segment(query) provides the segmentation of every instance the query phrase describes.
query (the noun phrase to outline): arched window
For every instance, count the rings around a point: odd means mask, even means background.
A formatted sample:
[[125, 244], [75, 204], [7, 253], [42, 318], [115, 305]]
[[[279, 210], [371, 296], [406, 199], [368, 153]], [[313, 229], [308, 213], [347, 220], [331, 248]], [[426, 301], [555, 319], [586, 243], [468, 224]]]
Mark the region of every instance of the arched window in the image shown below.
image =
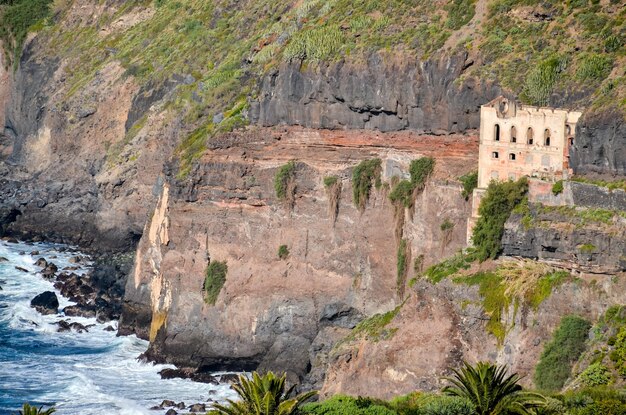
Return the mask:
[[516, 160], [516, 154], [514, 153], [509, 153], [509, 160], [514, 161]]
[[544, 145], [546, 146], [550, 146], [550, 137], [551, 139], [550, 131], [549, 129], [545, 129], [544, 134]]
[[574, 144], [574, 138], [572, 137], [570, 137], [568, 138], [569, 146], [573, 146]]
[[499, 158], [499, 153], [494, 151], [493, 153], [492, 151], [492, 158], [497, 159]]
[[495, 124], [494, 131], [494, 140], [496, 141], [500, 141], [500, 128], [499, 124]]
[[568, 124], [566, 124], [566, 128], [565, 129], [566, 135], [571, 135], [571, 126]]
[[516, 127], [514, 126], [512, 126], [510, 131], [511, 137], [510, 139], [512, 143], [516, 143], [517, 138], [517, 134]]
[[532, 145], [534, 140], [534, 135], [533, 131], [531, 127], [529, 127], [526, 134], [527, 144]]

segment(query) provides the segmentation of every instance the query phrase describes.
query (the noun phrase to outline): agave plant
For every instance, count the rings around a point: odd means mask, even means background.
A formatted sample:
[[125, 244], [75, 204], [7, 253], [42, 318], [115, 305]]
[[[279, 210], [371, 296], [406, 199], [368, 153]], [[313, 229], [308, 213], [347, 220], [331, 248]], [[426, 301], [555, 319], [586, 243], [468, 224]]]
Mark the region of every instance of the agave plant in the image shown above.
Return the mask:
[[507, 370], [506, 366], [500, 366], [485, 362], [480, 362], [474, 367], [465, 362], [460, 370], [453, 370], [455, 376], [447, 379], [453, 384], [444, 388], [443, 392], [448, 395], [461, 397], [470, 401], [476, 408], [477, 415], [505, 415], [512, 414], [527, 415], [534, 414], [533, 410], [544, 405], [545, 398], [540, 394], [524, 391], [519, 383], [521, 378], [515, 373], [509, 376], [506, 375]]
[[56, 409], [52, 407], [45, 410], [44, 411], [43, 406], [42, 406], [38, 408], [27, 403], [24, 403], [22, 408], [23, 409], [19, 411], [19, 415], [50, 415], [57, 411], [56, 410]]
[[261, 377], [257, 372], [253, 372], [252, 379], [248, 379], [245, 375], [240, 375], [238, 380], [232, 387], [240, 397], [239, 401], [228, 400], [228, 405], [213, 404], [213, 411], [223, 415], [292, 415], [302, 403], [303, 403], [318, 393], [313, 391], [291, 398], [290, 397], [293, 387], [285, 392], [286, 373], [280, 377], [276, 376], [273, 372], [269, 372]]

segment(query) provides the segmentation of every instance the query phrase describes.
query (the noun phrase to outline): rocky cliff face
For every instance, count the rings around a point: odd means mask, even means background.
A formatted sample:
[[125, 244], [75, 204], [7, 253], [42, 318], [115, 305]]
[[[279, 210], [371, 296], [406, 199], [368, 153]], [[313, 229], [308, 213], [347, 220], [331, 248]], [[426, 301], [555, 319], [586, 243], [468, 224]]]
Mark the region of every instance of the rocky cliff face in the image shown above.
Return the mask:
[[328, 129], [374, 129], [382, 131], [396, 131], [408, 129], [420, 132], [440, 134], [457, 133], [479, 128], [479, 106], [501, 94], [501, 89], [493, 83], [482, 83], [473, 78], [457, 83], [460, 77], [474, 62], [466, 52], [422, 62], [407, 59], [399, 60], [389, 56], [374, 54], [360, 64], [341, 62], [307, 69], [300, 63], [286, 64], [263, 78], [259, 100], [252, 105], [251, 117], [254, 122], [267, 126], [282, 124]]
[[[83, 248], [106, 253], [136, 252], [134, 269], [128, 279], [120, 334], [134, 333], [151, 340], [149, 358], [209, 370], [217, 368], [288, 370], [292, 379], [332, 392], [388, 396], [415, 388], [433, 388], [446, 367], [462, 358], [495, 358], [529, 374], [541, 347], [561, 315], [572, 311], [594, 318], [606, 304], [591, 289], [568, 286], [533, 313], [508, 317], [511, 329], [502, 348], [483, 330], [486, 318], [479, 307], [462, 308], [460, 304], [479, 301], [475, 290], [444, 283], [434, 287], [420, 281], [413, 291], [406, 284], [423, 267], [463, 248], [470, 204], [461, 198], [458, 176], [476, 169], [479, 106], [503, 92], [497, 81], [482, 81], [472, 69], [485, 62], [476, 50], [468, 55], [454, 44], [419, 61], [412, 45], [407, 53], [374, 52], [361, 59], [309, 63], [286, 59], [255, 72], [250, 64], [263, 45], [237, 44], [236, 69], [181, 63], [174, 74], [155, 64], [153, 79], [140, 78], [141, 63], [120, 54], [120, 48], [131, 50], [132, 36], [111, 49], [112, 34], [126, 33], [157, 14], [156, 8], [126, 1], [70, 1], [53, 19], [56, 26], [44, 35], [30, 35], [16, 72], [0, 68], [0, 232], [79, 245]], [[567, 259], [583, 265], [591, 257], [603, 266], [602, 272], [623, 269], [619, 252], [624, 250], [622, 235], [599, 227], [567, 233], [540, 228], [526, 230], [515, 216], [506, 227], [505, 253], [548, 259]], [[202, 98], [207, 81], [234, 80], [243, 84], [254, 77], [257, 89], [245, 90], [250, 127], [199, 141], [198, 159], [184, 178], [179, 175], [180, 146], [199, 123], [225, 116]], [[384, 181], [407, 177], [409, 161], [424, 155], [437, 158], [436, 171], [410, 211], [392, 205], [385, 186], [374, 191], [363, 213], [352, 204], [351, 171], [360, 161], [377, 157], [382, 160]], [[624, 119], [608, 113], [582, 119], [571, 161], [577, 172], [624, 173]], [[411, 296], [394, 322], [398, 329], [394, 336], [381, 342], [349, 342], [335, 348], [357, 323], [373, 313], [393, 310], [407, 295]], [[202, 289], [208, 261], [227, 261], [228, 276], [215, 305], [206, 304]], [[296, 162], [295, 199], [288, 204], [276, 198], [272, 182], [279, 167], [292, 160]], [[408, 274], [397, 278], [399, 239], [407, 240]], [[338, 176], [342, 191], [331, 195], [323, 184], [324, 176]], [[92, 73], [82, 73], [81, 50], [98, 61]], [[214, 12], [211, 22], [200, 22], [201, 28], [225, 25], [222, 13], [233, 5]], [[601, 281], [611, 301], [622, 301], [620, 286]], [[103, 261], [102, 271], [122, 275], [126, 264]], [[579, 253], [591, 233], [596, 251]], [[214, 32], [186, 36], [205, 44]], [[481, 1], [476, 17], [488, 18], [486, 3]], [[185, 93], [194, 111], [180, 109]], [[563, 106], [589, 95], [563, 97]], [[289, 248], [287, 259], [277, 257], [281, 244]], [[145, 38], [137, 44], [147, 48], [159, 43]], [[193, 31], [197, 22], [185, 20], [183, 29]], [[466, 27], [449, 39], [466, 38]], [[329, 199], [338, 197], [337, 211]], [[528, 326], [531, 316], [541, 324]], [[442, 231], [445, 220], [454, 226]], [[54, 48], [65, 40], [67, 48]], [[423, 255], [422, 265], [412, 266]]]
[[152, 124], [130, 137], [126, 121], [137, 106], [135, 98], [139, 91], [132, 79], [122, 77], [124, 70], [118, 65], [110, 65], [78, 93], [70, 96], [65, 81], [65, 63], [46, 55], [46, 47], [36, 36], [26, 47], [18, 70], [8, 84], [11, 88], [2, 92], [9, 95], [4, 114], [4, 149], [11, 152], [2, 167], [5, 173], [0, 185], [2, 197], [0, 221], [7, 232], [27, 238], [38, 237], [60, 242], [73, 243], [96, 250], [116, 251], [133, 249], [141, 235], [144, 221], [153, 200], [152, 189], [164, 162], [171, 154], [173, 143], [156, 144], [160, 137], [151, 128], [162, 127], [160, 134], [167, 134], [169, 129], [149, 111], [150, 105], [139, 105]]
[[608, 111], [591, 113], [583, 116], [578, 124], [576, 139], [571, 151], [571, 162], [575, 172], [580, 174], [591, 173], [597, 173], [613, 175], [626, 175], [626, 121], [623, 114], [620, 110], [615, 109]]
[[[251, 129], [243, 133], [232, 134], [213, 144], [187, 180], [179, 181], [167, 176], [158, 206], [138, 248], [135, 271], [126, 286], [127, 297], [121, 332], [135, 331], [153, 340], [148, 355], [156, 360], [198, 366], [205, 369], [257, 367], [288, 371], [293, 379], [302, 378], [310, 370], [312, 347], [329, 330], [350, 329], [366, 315], [390, 310], [403, 300], [398, 295], [396, 217], [384, 190], [374, 190], [363, 214], [352, 204], [351, 170], [360, 160], [378, 157], [383, 160], [383, 181], [407, 174], [409, 161], [420, 156], [437, 157], [437, 172], [417, 201], [413, 218], [401, 209], [407, 220], [402, 229], [413, 258], [423, 254], [429, 263], [462, 247], [465, 240], [465, 222], [470, 209], [454, 179], [474, 166], [476, 138], [457, 136], [442, 138], [418, 136], [411, 133], [382, 134], [365, 131], [336, 132], [296, 129]], [[204, 303], [202, 287], [208, 261], [227, 261], [227, 279], [214, 306]], [[296, 188], [293, 209], [275, 197], [273, 183], [278, 168], [292, 159], [296, 161]], [[329, 212], [329, 195], [324, 187], [323, 178], [332, 175], [339, 177], [342, 187], [336, 221]], [[442, 245], [441, 224], [446, 218], [455, 225], [446, 245]], [[289, 256], [282, 261], [277, 253], [280, 245], [288, 246]], [[402, 291], [407, 281], [400, 281]]]
[[501, 346], [485, 329], [489, 318], [480, 306], [480, 297], [475, 289], [446, 280], [436, 285], [423, 281], [414, 286], [410, 298], [397, 315], [385, 328], [392, 335], [377, 341], [362, 338], [342, 344], [329, 352], [328, 370], [322, 391], [323, 395], [346, 393], [354, 396], [370, 395], [385, 399], [417, 390], [435, 390], [444, 386], [443, 376], [450, 376], [449, 367], [464, 359], [469, 361], [488, 360], [508, 365], [510, 369], [524, 376], [523, 383], [531, 387], [535, 367], [545, 345], [549, 342], [563, 315], [574, 314], [592, 320], [596, 319], [612, 304], [625, 302], [623, 279], [595, 275], [565, 284], [553, 290], [552, 295], [537, 308], [511, 305], [502, 315], [506, 328], [506, 335]]
[[504, 254], [560, 263], [572, 268], [594, 273], [616, 273], [626, 271], [626, 222], [623, 216], [616, 214], [612, 217], [597, 219], [582, 218], [574, 208], [550, 208], [532, 204], [528, 215], [513, 214], [506, 223], [502, 241]]

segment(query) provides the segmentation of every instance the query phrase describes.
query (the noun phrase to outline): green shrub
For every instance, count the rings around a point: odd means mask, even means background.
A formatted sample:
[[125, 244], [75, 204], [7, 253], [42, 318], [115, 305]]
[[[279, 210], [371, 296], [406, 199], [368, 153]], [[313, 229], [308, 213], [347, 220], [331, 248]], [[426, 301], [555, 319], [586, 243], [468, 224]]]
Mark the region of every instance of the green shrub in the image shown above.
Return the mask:
[[560, 180], [555, 183], [554, 184], [552, 188], [552, 192], [555, 196], [560, 194], [563, 192], [564, 188], [563, 184], [563, 180]]
[[466, 253], [460, 252], [450, 258], [446, 259], [441, 262], [431, 266], [424, 272], [425, 277], [429, 279], [433, 283], [437, 283], [446, 278], [456, 273], [462, 269], [469, 269], [471, 264], [474, 260], [473, 253]]
[[[53, 0], [18, 0], [8, 1], [4, 0], [0, 2], [0, 40], [2, 40], [7, 60], [7, 64], [13, 62], [14, 67], [17, 67], [22, 50], [23, 45], [29, 30], [35, 24], [48, 16], [50, 12], [50, 6]], [[3, 4], [6, 4], [3, 9]]]
[[348, 341], [354, 340], [362, 336], [369, 340], [376, 342], [380, 340], [386, 340], [392, 337], [398, 329], [396, 328], [387, 329], [386, 327], [396, 316], [399, 312], [403, 304], [401, 304], [394, 309], [384, 313], [379, 313], [362, 321], [353, 329], [351, 333], [346, 339]]
[[535, 67], [528, 73], [523, 90], [520, 97], [526, 102], [533, 105], [541, 106], [545, 106], [549, 104], [549, 99], [552, 93], [553, 89], [561, 74], [564, 70], [567, 63], [565, 59], [558, 57], [553, 57], [542, 62]]
[[277, 172], [275, 176], [274, 183], [274, 187], [276, 195], [278, 199], [284, 200], [292, 198], [295, 191], [295, 186], [293, 186], [293, 182], [295, 178], [296, 166], [294, 161], [291, 161], [281, 167]]
[[325, 188], [329, 188], [335, 185], [338, 181], [338, 177], [336, 176], [325, 176], [323, 180], [324, 186]]
[[462, 183], [463, 187], [462, 195], [467, 201], [472, 194], [473, 190], [478, 186], [478, 171], [474, 171], [463, 176], [459, 177], [459, 181]]
[[378, 189], [382, 184], [380, 176], [382, 160], [377, 158], [375, 159], [361, 161], [354, 169], [352, 175], [353, 201], [355, 205], [359, 210], [363, 211], [370, 195], [371, 188], [373, 183]]
[[287, 246], [288, 245], [281, 245], [278, 250], [278, 255], [279, 259], [284, 260], [289, 256], [289, 250]]
[[609, 35], [605, 40], [604, 46], [604, 50], [608, 53], [612, 53], [618, 51], [622, 46], [622, 40], [619, 36]]
[[225, 282], [228, 268], [226, 262], [218, 261], [213, 261], [209, 263], [205, 272], [205, 278], [203, 286], [203, 290], [205, 293], [205, 302], [208, 304], [214, 305]]
[[411, 161], [409, 169], [410, 173], [411, 181], [412, 185], [419, 191], [423, 189], [425, 185], [427, 180], [434, 171], [435, 164], [435, 160], [431, 157], [422, 157], [422, 158]]
[[503, 279], [500, 275], [490, 272], [480, 272], [466, 278], [460, 278], [454, 282], [461, 282], [471, 286], [478, 285], [484, 311], [490, 316], [485, 329], [497, 339], [499, 345], [503, 344], [506, 333], [506, 329], [502, 321], [502, 314], [505, 308], [508, 308], [511, 300], [506, 294], [507, 287], [503, 283]]
[[433, 172], [435, 164], [435, 160], [429, 156], [411, 161], [409, 169], [411, 178], [410, 181], [404, 180], [401, 181], [396, 184], [389, 195], [390, 200], [394, 203], [400, 203], [410, 209], [414, 203], [415, 191], [422, 191], [428, 178]]
[[454, 223], [452, 222], [447, 218], [442, 223], [440, 226], [441, 231], [444, 232], [448, 231], [454, 228]]
[[489, 185], [485, 195], [481, 202], [479, 209], [479, 218], [473, 231], [472, 240], [476, 252], [476, 256], [481, 262], [489, 258], [496, 258], [501, 249], [501, 240], [504, 230], [504, 225], [514, 208], [523, 201], [528, 189], [528, 180], [524, 177], [515, 182], [510, 181], [501, 183], [492, 181]]
[[610, 57], [602, 55], [591, 54], [583, 57], [576, 72], [576, 78], [580, 81], [602, 81], [607, 77], [613, 66], [613, 62]]
[[611, 353], [610, 358], [615, 363], [619, 373], [622, 377], [626, 377], [626, 327], [621, 327], [615, 339], [614, 349]]
[[453, 30], [457, 30], [466, 24], [474, 17], [475, 11], [474, 0], [453, 0], [445, 6], [445, 9], [448, 13], [448, 18], [445, 26]]
[[475, 408], [469, 400], [463, 398], [450, 396], [433, 396], [433, 398], [427, 401], [420, 409], [420, 414], [427, 415], [475, 415]]
[[394, 203], [401, 203], [404, 207], [409, 208], [413, 205], [414, 201], [414, 187], [410, 181], [406, 180], [402, 180], [395, 185], [389, 195], [389, 199]]
[[405, 239], [401, 239], [397, 251], [397, 278], [396, 285], [398, 297], [402, 298], [404, 295], [404, 291], [406, 280], [408, 270], [410, 249]]
[[562, 319], [559, 327], [554, 334], [553, 339], [546, 345], [536, 368], [534, 379], [535, 385], [542, 390], [560, 390], [571, 375], [571, 368], [585, 349], [585, 344], [591, 325], [589, 322], [577, 316], [567, 316]]
[[595, 245], [586, 243], [588, 244], [586, 244], [579, 246], [579, 250], [581, 253], [585, 253], [589, 254], [594, 252], [598, 249], [597, 248]]
[[609, 384], [611, 380], [610, 372], [607, 367], [598, 362], [590, 365], [579, 375], [579, 378], [584, 385], [591, 387], [605, 385]]
[[334, 57], [341, 48], [345, 41], [343, 33], [338, 25], [330, 25], [315, 28], [297, 33], [291, 40], [285, 49], [283, 56], [287, 60], [300, 59], [304, 59], [312, 61], [326, 61]]
[[357, 398], [340, 395], [336, 395], [324, 401], [306, 404], [301, 407], [301, 413], [313, 415], [398, 415], [395, 411], [386, 407], [386, 402], [367, 398]]

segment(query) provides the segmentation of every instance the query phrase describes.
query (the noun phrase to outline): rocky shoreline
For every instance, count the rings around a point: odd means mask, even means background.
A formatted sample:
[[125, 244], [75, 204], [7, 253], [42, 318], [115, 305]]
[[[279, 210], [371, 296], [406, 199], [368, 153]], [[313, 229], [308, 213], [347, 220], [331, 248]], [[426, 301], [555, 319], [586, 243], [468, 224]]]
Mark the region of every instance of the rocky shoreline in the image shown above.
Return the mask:
[[[57, 332], [89, 333], [97, 324], [88, 324], [84, 322], [72, 321], [72, 317], [96, 319], [97, 323], [105, 325], [104, 331], [116, 331], [116, 321], [120, 319], [121, 304], [123, 297], [123, 286], [119, 287], [119, 282], [124, 281], [125, 275], [120, 280], [112, 259], [104, 256], [96, 257], [84, 253], [72, 247], [55, 247], [56, 251], [73, 255], [69, 258], [62, 259], [43, 250], [33, 242], [23, 242], [11, 237], [2, 237], [2, 241], [7, 244], [25, 244], [33, 247], [32, 251], [25, 250], [18, 253], [21, 255], [30, 256], [39, 276], [52, 283], [61, 296], [76, 304], [61, 306], [60, 298], [55, 291], [45, 291], [33, 297], [29, 305], [43, 316], [56, 316]], [[162, 379], [188, 379], [194, 382], [215, 385], [231, 384], [237, 380], [238, 373], [211, 374], [192, 368], [167, 368], [157, 372]], [[205, 413], [213, 402], [217, 402], [216, 397], [203, 402], [188, 404], [167, 399], [163, 400], [161, 404], [148, 408], [155, 411], [164, 411], [168, 415], [175, 415], [179, 413]], [[14, 266], [19, 272], [33, 272], [23, 267]], [[139, 355], [138, 360], [150, 363], [144, 355]], [[0, 262], [8, 262], [8, 258], [0, 257]]]

